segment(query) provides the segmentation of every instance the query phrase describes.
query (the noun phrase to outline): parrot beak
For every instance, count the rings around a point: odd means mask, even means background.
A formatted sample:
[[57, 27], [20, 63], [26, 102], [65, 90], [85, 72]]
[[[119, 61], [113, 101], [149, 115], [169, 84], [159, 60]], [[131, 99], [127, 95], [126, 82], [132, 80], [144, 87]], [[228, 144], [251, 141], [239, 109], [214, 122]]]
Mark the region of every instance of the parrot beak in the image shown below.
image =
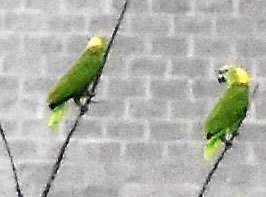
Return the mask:
[[220, 84], [226, 82], [226, 80], [224, 76], [222, 75], [224, 74], [219, 74], [218, 79], [218, 81]]
[[218, 82], [221, 84], [226, 82], [226, 78], [224, 76], [225, 73], [227, 73], [228, 69], [229, 68], [225, 67], [223, 68], [218, 70], [219, 75], [218, 78]]

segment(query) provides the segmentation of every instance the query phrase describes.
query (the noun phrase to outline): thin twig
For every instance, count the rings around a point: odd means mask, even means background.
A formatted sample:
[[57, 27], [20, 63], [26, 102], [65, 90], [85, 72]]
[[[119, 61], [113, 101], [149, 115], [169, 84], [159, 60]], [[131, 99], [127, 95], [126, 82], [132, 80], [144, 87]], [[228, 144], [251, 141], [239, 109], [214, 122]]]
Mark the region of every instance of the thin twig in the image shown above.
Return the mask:
[[122, 21], [127, 8], [127, 5], [129, 0], [125, 0], [124, 5], [122, 11], [119, 16], [114, 30], [112, 33], [111, 38], [108, 44], [107, 49], [104, 55], [104, 57], [103, 64], [99, 73], [94, 81], [92, 86], [91, 91], [92, 94], [88, 96], [86, 101], [85, 104], [80, 107], [80, 112], [77, 118], [76, 119], [74, 124], [67, 136], [67, 137], [62, 146], [60, 149], [59, 154], [56, 161], [54, 165], [50, 176], [41, 195], [43, 197], [47, 197], [49, 193], [50, 189], [60, 167], [67, 147], [73, 134], [75, 131], [79, 123], [80, 119], [88, 110], [89, 105], [92, 103], [92, 98], [94, 97], [96, 88], [97, 86], [105, 64], [110, 50], [113, 44], [113, 42], [118, 31], [121, 23]]
[[19, 183], [17, 174], [17, 170], [14, 163], [13, 157], [11, 153], [9, 145], [5, 135], [5, 133], [0, 123], [0, 131], [2, 139], [4, 142], [5, 148], [8, 154], [10, 162], [12, 169], [15, 182], [16, 186], [16, 190], [17, 194], [18, 197], [23, 197], [22, 191], [21, 191]]
[[[116, 35], [119, 29], [120, 25], [122, 21], [127, 8], [128, 2], [128, 0], [125, 0], [124, 3], [123, 9], [118, 18], [117, 23], [113, 31], [107, 47], [106, 53], [104, 55], [103, 65], [95, 80], [94, 81], [90, 91], [92, 94], [87, 97], [87, 100], [85, 105], [88, 105], [91, 103], [93, 97], [94, 97], [97, 85], [98, 85], [99, 81], [101, 75], [105, 64], [107, 60], [108, 55], [112, 46]], [[82, 115], [87, 112], [85, 111], [80, 113], [82, 113]], [[85, 109], [87, 110], [89, 109], [85, 106]]]

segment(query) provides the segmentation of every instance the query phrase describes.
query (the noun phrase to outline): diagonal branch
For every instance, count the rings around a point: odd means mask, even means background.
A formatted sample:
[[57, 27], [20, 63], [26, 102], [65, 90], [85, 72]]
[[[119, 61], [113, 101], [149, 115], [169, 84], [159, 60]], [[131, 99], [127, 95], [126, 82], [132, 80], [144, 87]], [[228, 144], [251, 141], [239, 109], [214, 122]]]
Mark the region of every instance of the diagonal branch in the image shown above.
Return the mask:
[[113, 30], [105, 55], [104, 53], [104, 58], [102, 67], [99, 73], [94, 81], [91, 89], [91, 93], [86, 99], [86, 100], [85, 104], [80, 107], [80, 112], [73, 126], [67, 136], [61, 148], [60, 149], [59, 154], [55, 163], [52, 170], [44, 189], [41, 195], [43, 197], [47, 197], [49, 193], [51, 187], [54, 180], [55, 179], [62, 162], [66, 149], [69, 143], [72, 136], [76, 129], [78, 124], [79, 124], [80, 119], [88, 110], [89, 105], [92, 103], [92, 98], [94, 97], [97, 86], [105, 64], [107, 60], [108, 55], [113, 44], [113, 42], [118, 31], [121, 23], [124, 17], [124, 15], [126, 11], [128, 3], [129, 0], [125, 0], [124, 3], [123, 8], [118, 18], [117, 23], [114, 30]]
[[128, 2], [128, 0], [125, 0], [124, 3], [122, 10], [117, 20], [117, 23], [113, 31], [107, 47], [106, 53], [104, 55], [103, 66], [102, 66], [100, 71], [94, 81], [91, 88], [90, 93], [91, 93], [87, 98], [86, 102], [84, 106], [82, 106], [81, 111], [81, 115], [85, 114], [88, 110], [88, 107], [90, 103], [91, 103], [93, 98], [95, 94], [96, 88], [99, 82], [99, 80], [101, 76], [103, 69], [108, 57], [108, 55], [112, 46], [116, 35], [119, 29], [120, 25], [122, 21], [127, 8]]
[[206, 190], [208, 186], [211, 181], [212, 178], [219, 166], [219, 165], [224, 158], [225, 155], [228, 150], [232, 147], [232, 143], [234, 139], [237, 135], [232, 135], [232, 136], [226, 144], [225, 148], [224, 149], [216, 161], [213, 167], [209, 173], [208, 174], [205, 181], [199, 194], [198, 197], [203, 197]]
[[16, 188], [17, 196], [19, 197], [23, 197], [22, 191], [21, 191], [19, 183], [17, 174], [17, 170], [14, 163], [13, 156], [12, 156], [10, 148], [8, 142], [6, 138], [5, 133], [1, 125], [0, 126], [0, 132], [2, 139], [4, 142], [5, 148], [8, 154], [8, 155], [12, 169], [14, 178], [16, 184]]

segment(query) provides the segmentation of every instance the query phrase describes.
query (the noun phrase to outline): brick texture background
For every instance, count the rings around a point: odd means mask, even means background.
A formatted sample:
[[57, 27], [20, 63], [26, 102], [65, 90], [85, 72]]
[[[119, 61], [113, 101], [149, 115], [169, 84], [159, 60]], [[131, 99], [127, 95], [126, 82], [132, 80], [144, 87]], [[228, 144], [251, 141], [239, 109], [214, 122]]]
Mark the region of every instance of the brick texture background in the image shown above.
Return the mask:
[[[260, 87], [233, 147], [225, 157], [209, 186], [206, 197], [220, 196], [235, 197], [266, 196], [266, 151], [265, 147], [266, 133], [265, 109], [266, 45], [266, 0], [129, 0], [130, 5], [114, 44], [97, 90], [96, 100], [100, 103], [93, 104], [89, 112], [81, 121], [71, 141], [64, 157], [63, 162], [48, 196], [55, 197], [187, 197], [197, 196], [206, 177], [212, 166], [212, 162], [207, 162], [203, 160], [204, 134], [202, 127], [203, 121], [222, 89], [216, 80], [216, 70], [225, 64], [242, 64], [249, 69], [255, 83], [259, 83]], [[49, 112], [46, 102], [47, 92], [52, 85], [71, 65], [86, 45], [87, 37], [97, 33], [109, 37], [123, 4], [121, 0], [0, 0], [0, 120], [5, 130], [18, 171], [19, 181], [26, 197], [40, 196], [57, 156], [60, 146], [63, 142], [78, 112], [77, 107], [71, 102], [68, 112], [58, 132], [52, 132], [47, 127]], [[16, 197], [14, 180], [8, 158], [2, 142], [0, 140], [0, 196]]]

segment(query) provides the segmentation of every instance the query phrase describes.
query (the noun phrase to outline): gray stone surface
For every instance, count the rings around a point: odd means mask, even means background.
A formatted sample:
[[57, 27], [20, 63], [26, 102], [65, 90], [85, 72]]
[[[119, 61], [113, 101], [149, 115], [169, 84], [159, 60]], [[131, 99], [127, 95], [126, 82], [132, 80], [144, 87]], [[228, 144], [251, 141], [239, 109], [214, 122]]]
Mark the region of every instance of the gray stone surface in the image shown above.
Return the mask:
[[13, 176], [12, 171], [11, 165], [10, 165], [8, 156], [7, 155], [3, 141], [1, 141], [0, 144], [0, 162], [1, 160], [0, 171], [1, 174], [0, 179], [0, 187], [1, 195], [4, 196], [16, 196], [15, 183]]
[[[222, 90], [216, 79], [217, 70], [224, 64], [242, 64], [249, 69], [254, 83], [260, 83], [260, 87], [232, 149], [226, 155], [210, 184], [205, 197], [221, 196], [234, 197], [266, 196], [266, 169], [265, 165], [266, 155], [265, 144], [266, 134], [265, 83], [266, 71], [265, 67], [266, 41], [265, 37], [266, 23], [264, 18], [266, 11], [266, 1], [259, 0], [129, 0], [129, 7], [106, 64], [95, 98], [98, 103], [93, 104], [86, 116], [82, 117], [76, 131], [72, 137], [49, 195], [53, 197], [177, 197], [190, 197], [198, 195], [207, 174], [212, 167], [213, 162], [207, 162], [203, 160], [204, 134], [202, 126], [205, 117]], [[124, 0], [0, 0], [0, 120], [8, 139], [17, 169], [22, 190], [26, 197], [39, 197], [50, 174], [60, 148], [79, 110], [71, 101], [67, 113], [58, 131], [51, 131], [47, 126], [49, 111], [46, 102], [47, 92], [52, 85], [71, 65], [87, 44], [87, 38], [96, 33], [109, 37]], [[11, 197], [16, 196], [13, 174], [2, 140], [0, 140], [0, 196]]]

